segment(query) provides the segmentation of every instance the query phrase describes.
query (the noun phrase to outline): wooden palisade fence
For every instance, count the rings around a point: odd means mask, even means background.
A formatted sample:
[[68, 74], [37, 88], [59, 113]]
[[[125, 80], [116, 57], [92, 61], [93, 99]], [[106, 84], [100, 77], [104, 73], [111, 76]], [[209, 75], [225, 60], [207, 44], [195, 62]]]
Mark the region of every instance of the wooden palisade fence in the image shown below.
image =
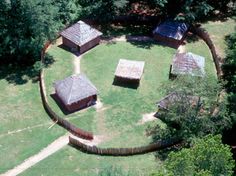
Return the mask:
[[129, 156], [143, 154], [156, 151], [173, 146], [180, 143], [182, 141], [179, 139], [171, 139], [155, 142], [157, 143], [150, 144], [145, 146], [129, 148], [101, 148], [94, 146], [89, 146], [85, 144], [84, 144], [77, 140], [71, 137], [69, 137], [69, 144], [74, 147], [80, 150], [81, 151], [91, 154], [101, 155], [114, 156]]
[[215, 66], [217, 73], [218, 78], [221, 78], [223, 74], [221, 67], [221, 59], [219, 55], [217, 54], [215, 46], [208, 33], [205, 29], [197, 26], [192, 26], [190, 30], [191, 32], [199, 37], [206, 43], [210, 50], [212, 55]]
[[[84, 139], [91, 140], [93, 139], [93, 134], [90, 132], [85, 131], [75, 126], [66, 120], [57, 115], [50, 107], [48, 104], [46, 96], [46, 93], [44, 89], [44, 77], [43, 79], [44, 73], [43, 75], [44, 70], [42, 68], [40, 72], [39, 82], [41, 97], [43, 105], [46, 111], [52, 120], [56, 123], [72, 133], [73, 134], [79, 137]], [[41, 61], [43, 65], [45, 57], [45, 52], [48, 47], [50, 44], [50, 42], [47, 42], [41, 52]]]

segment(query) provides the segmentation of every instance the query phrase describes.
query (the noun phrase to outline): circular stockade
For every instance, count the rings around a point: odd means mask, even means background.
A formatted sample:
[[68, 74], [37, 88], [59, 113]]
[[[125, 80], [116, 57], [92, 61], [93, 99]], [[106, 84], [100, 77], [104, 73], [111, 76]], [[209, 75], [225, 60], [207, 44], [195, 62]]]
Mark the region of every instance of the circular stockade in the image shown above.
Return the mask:
[[[127, 156], [138, 155], [156, 151], [166, 148], [171, 147], [182, 142], [182, 139], [172, 139], [162, 140], [155, 143], [144, 146], [136, 147], [132, 148], [101, 148], [94, 146], [90, 146], [79, 141], [69, 136], [69, 144], [75, 148], [81, 150], [79, 151], [85, 152], [91, 154], [101, 155], [114, 156]], [[44, 73], [43, 75], [44, 70], [42, 69], [40, 72], [39, 82], [40, 86], [40, 91], [43, 105], [46, 111], [53, 121], [64, 128], [69, 131], [76, 136], [88, 140], [92, 140], [94, 135], [90, 132], [85, 131], [75, 126], [66, 120], [57, 115], [48, 104], [44, 87]], [[199, 27], [193, 26], [190, 30], [191, 32], [201, 38], [207, 45], [211, 52], [217, 73], [217, 77], [220, 79], [223, 73], [221, 67], [221, 59], [218, 55], [216, 51], [215, 47], [209, 35], [205, 29]], [[46, 49], [48, 48], [51, 43], [47, 42], [44, 47], [41, 53], [41, 62], [44, 63], [44, 58]]]

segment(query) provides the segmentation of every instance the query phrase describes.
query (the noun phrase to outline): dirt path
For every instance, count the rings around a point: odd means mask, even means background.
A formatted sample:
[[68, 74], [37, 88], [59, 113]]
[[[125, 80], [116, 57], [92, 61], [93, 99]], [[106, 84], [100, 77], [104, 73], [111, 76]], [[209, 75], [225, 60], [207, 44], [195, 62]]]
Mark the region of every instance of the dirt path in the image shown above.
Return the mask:
[[121, 42], [134, 41], [140, 41], [138, 42], [143, 41], [154, 41], [154, 39], [148, 36], [135, 36], [124, 35], [116, 37], [105, 38], [100, 41], [103, 43], [118, 42], [123, 41]]
[[74, 74], [80, 74], [81, 70], [80, 72], [80, 61], [82, 57], [83, 56], [75, 56], [74, 54]]
[[25, 131], [40, 127], [42, 127], [48, 125], [52, 125], [52, 122], [47, 123], [41, 124], [40, 124], [32, 126], [29, 126], [21, 129], [10, 131], [9, 131], [6, 133], [0, 134], [0, 138], [3, 137], [8, 136], [6, 135], [11, 135]]
[[186, 48], [185, 45], [180, 45], [177, 50], [178, 53], [185, 53], [186, 52]]
[[31, 167], [39, 162], [44, 159], [56, 152], [68, 144], [68, 134], [59, 138], [53, 142], [45, 148], [38, 153], [39, 154], [34, 155], [31, 157], [25, 160], [25, 161], [14, 168], [1, 175], [2, 176], [15, 176], [23, 172], [27, 169]]
[[49, 156], [53, 154], [61, 149], [66, 146], [69, 142], [69, 136], [78, 140], [83, 143], [91, 146], [96, 145], [97, 145], [103, 141], [103, 140], [102, 136], [94, 136], [94, 140], [90, 141], [79, 138], [71, 134], [67, 134], [65, 135], [60, 137], [43, 149], [37, 154], [32, 156], [27, 159], [22, 163], [10, 170], [5, 173], [0, 175], [1, 176], [15, 176], [23, 172], [29, 168], [33, 166]]
[[141, 118], [137, 124], [139, 125], [142, 125], [146, 123], [147, 122], [156, 120], [157, 118], [154, 116], [156, 112], [151, 112], [153, 113], [143, 114], [142, 120]]

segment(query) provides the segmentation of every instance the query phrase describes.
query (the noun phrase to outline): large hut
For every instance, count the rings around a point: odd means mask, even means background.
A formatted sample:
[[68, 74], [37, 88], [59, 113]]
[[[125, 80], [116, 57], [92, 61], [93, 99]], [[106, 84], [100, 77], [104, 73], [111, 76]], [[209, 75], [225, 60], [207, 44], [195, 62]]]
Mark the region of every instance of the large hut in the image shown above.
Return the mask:
[[130, 83], [139, 84], [140, 81], [143, 73], [144, 69], [145, 62], [143, 61], [135, 61], [123, 59], [120, 59], [115, 72], [115, 81], [122, 83]]
[[164, 21], [155, 28], [153, 32], [153, 35], [156, 40], [169, 46], [175, 48], [177, 48], [182, 44], [185, 37], [188, 31], [189, 25], [185, 23], [181, 22], [173, 21]]
[[169, 72], [170, 79], [174, 78], [178, 75], [185, 75], [187, 74], [193, 76], [204, 77], [205, 73], [205, 58], [201, 56], [189, 52], [187, 53], [176, 53], [173, 59], [172, 64], [170, 67], [170, 74]]
[[95, 103], [97, 99], [97, 90], [96, 88], [84, 74], [79, 74], [81, 75], [75, 75], [68, 77], [63, 80], [57, 81], [54, 84], [56, 94], [60, 101], [66, 109], [67, 111], [71, 112], [82, 109], [91, 105], [95, 104]]
[[64, 45], [68, 47], [72, 50], [75, 51], [80, 51], [78, 52], [83, 53], [85, 52], [96, 45], [99, 44], [100, 40], [100, 35], [101, 37], [102, 33], [94, 28], [93, 28], [87, 24], [82, 21], [78, 21], [78, 22], [64, 30], [59, 34], [62, 36], [62, 40], [63, 44]]

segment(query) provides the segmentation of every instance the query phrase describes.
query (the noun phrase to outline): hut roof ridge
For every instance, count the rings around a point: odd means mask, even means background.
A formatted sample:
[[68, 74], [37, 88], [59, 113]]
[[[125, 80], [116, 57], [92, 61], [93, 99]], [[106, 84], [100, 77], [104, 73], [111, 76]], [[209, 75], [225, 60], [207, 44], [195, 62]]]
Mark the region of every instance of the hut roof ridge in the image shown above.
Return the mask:
[[64, 104], [69, 105], [76, 102], [88, 97], [95, 95], [98, 93], [96, 88], [87, 77], [83, 74], [78, 74], [80, 75], [73, 75], [68, 77], [63, 80], [57, 81], [54, 84], [54, 86], [59, 97], [60, 97]]
[[66, 38], [76, 44], [80, 46], [83, 45], [93, 39], [97, 37], [102, 35], [102, 33], [96, 29], [92, 27], [84, 22], [80, 20], [81, 21], [79, 21], [71, 26], [67, 28], [60, 33], [60, 35]]

